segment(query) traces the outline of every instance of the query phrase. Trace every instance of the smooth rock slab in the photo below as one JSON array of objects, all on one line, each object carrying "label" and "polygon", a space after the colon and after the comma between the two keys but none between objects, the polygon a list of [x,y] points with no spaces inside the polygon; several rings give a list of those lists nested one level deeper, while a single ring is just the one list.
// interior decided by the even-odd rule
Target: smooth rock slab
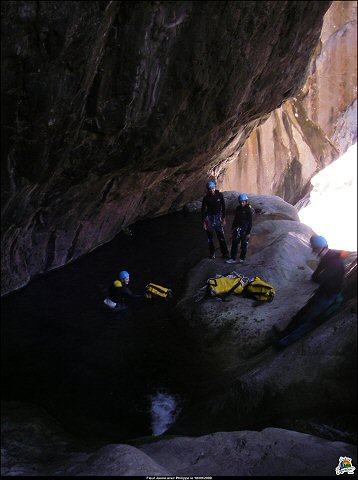
[{"label": "smooth rock slab", "polygon": [[228,432],[221,432],[196,438],[183,437],[167,440],[163,440],[140,447],[150,457],[176,475],[219,476],[324,476],[336,475],[335,468],[338,464],[340,456],[347,456],[352,458],[352,464],[356,465],[357,457],[356,446],[340,442],[332,442],[310,435],[287,430],[272,428],[267,428],[259,432],[254,431]]}]

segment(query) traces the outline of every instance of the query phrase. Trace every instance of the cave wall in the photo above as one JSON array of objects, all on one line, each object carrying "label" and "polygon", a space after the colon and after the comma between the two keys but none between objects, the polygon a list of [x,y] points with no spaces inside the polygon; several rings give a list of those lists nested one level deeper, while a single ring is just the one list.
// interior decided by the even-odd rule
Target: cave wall
[{"label": "cave wall", "polygon": [[139,219],[163,214],[180,208],[186,203],[201,196],[207,176],[217,174],[233,152],[239,150],[255,126],[286,100],[298,93],[304,81],[309,63],[318,41],[324,15],[332,2],[327,1],[177,2],[85,2],[5,1],[1,3],[2,23],[2,250],[2,294],[23,286],[35,275],[63,265],[113,238],[121,229]]},{"label": "cave wall", "polygon": [[298,93],[283,103],[281,107],[273,111],[264,123],[258,126],[251,134],[240,151],[233,151],[230,163],[224,165],[221,171],[217,173],[222,190],[237,190],[262,194],[275,194],[294,204],[311,188],[310,179],[319,171],[343,154],[357,139],[357,3],[353,1],[337,1],[332,3],[324,18],[320,39],[309,66],[307,79]]}]

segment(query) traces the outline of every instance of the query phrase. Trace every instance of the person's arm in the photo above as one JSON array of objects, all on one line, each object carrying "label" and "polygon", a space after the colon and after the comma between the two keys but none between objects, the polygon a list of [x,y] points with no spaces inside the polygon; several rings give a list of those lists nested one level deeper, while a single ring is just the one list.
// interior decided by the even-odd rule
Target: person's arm
[{"label": "person's arm", "polygon": [[324,289],[329,289],[330,283],[333,287],[333,284],[337,285],[337,284],[341,285],[342,284],[345,272],[344,266],[340,257],[333,252],[330,252],[324,256],[315,271],[312,275],[312,280],[318,283],[322,286],[324,284]]},{"label": "person's arm", "polygon": [[315,282],[317,283],[321,283],[322,279],[322,275],[324,271],[327,267],[327,261],[325,257],[323,257],[318,265],[316,269],[313,273],[311,279]]},{"label": "person's arm", "polygon": [[206,197],[204,197],[202,202],[201,213],[202,220],[203,224],[203,227],[206,231],[207,227],[205,221],[207,214],[207,201]]},{"label": "person's arm", "polygon": [[231,228],[232,233],[233,232],[237,229],[238,223],[238,216],[239,212],[238,211],[238,207],[236,207],[234,217]]},{"label": "person's arm", "polygon": [[207,215],[207,201],[206,197],[204,197],[202,202],[201,213],[202,221],[204,221]]},{"label": "person's arm", "polygon": [[123,298],[131,299],[140,298],[144,296],[139,294],[134,294],[132,290],[126,285],[125,284],[122,288],[122,292]]},{"label": "person's arm", "polygon": [[221,208],[221,216],[224,221],[226,214],[226,206],[224,197],[222,193],[220,191]]},{"label": "person's arm", "polygon": [[250,234],[252,227],[252,210],[250,206],[249,205],[248,212],[249,210],[248,219],[248,228],[247,232],[246,237],[249,237],[250,235]]}]

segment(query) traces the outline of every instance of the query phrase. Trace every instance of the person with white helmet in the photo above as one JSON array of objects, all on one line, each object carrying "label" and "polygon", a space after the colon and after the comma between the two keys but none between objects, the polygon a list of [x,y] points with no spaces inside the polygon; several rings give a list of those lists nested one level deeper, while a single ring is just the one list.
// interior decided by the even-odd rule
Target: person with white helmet
[{"label": "person with white helmet", "polygon": [[215,258],[215,249],[213,237],[215,231],[219,242],[221,252],[224,258],[229,258],[229,253],[224,233],[225,217],[225,201],[222,193],[216,189],[216,183],[210,180],[207,184],[207,193],[203,199],[202,204],[201,212],[203,227],[207,234],[209,250],[209,258]]},{"label": "person with white helmet", "polygon": [[336,304],[340,305],[343,300],[342,292],[345,273],[345,269],[343,259],[345,252],[329,249],[327,241],[324,237],[317,235],[313,235],[310,239],[310,244],[313,252],[321,259],[311,278],[314,282],[319,284],[319,286],[306,305],[296,313],[284,330],[279,330],[275,325],[273,328],[273,341],[274,347],[278,349],[286,347],[300,338],[308,332],[320,324],[321,318],[329,308]]},{"label": "person with white helmet", "polygon": [[128,272],[123,270],[119,274],[119,279],[117,279],[109,286],[107,298],[104,301],[104,303],[109,309],[114,310],[124,310],[128,308],[128,302],[129,302],[135,299],[144,298],[144,295],[136,294],[133,293],[129,286],[130,276]]},{"label": "person with white helmet", "polygon": [[245,193],[241,193],[238,198],[239,204],[236,209],[234,218],[231,229],[232,233],[232,242],[230,259],[225,262],[232,264],[237,263],[236,258],[239,244],[241,244],[240,263],[243,263],[246,257],[249,239],[252,226],[252,208],[248,202],[248,197]]}]

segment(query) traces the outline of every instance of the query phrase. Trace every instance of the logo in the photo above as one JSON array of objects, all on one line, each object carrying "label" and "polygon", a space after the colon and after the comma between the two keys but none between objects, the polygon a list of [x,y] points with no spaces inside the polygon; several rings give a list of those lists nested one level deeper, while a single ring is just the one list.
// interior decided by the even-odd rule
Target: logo
[{"label": "logo", "polygon": [[336,475],[338,475],[346,473],[350,474],[354,474],[355,468],[352,464],[352,459],[348,457],[341,457],[340,456],[338,465],[335,469],[336,473]]}]

